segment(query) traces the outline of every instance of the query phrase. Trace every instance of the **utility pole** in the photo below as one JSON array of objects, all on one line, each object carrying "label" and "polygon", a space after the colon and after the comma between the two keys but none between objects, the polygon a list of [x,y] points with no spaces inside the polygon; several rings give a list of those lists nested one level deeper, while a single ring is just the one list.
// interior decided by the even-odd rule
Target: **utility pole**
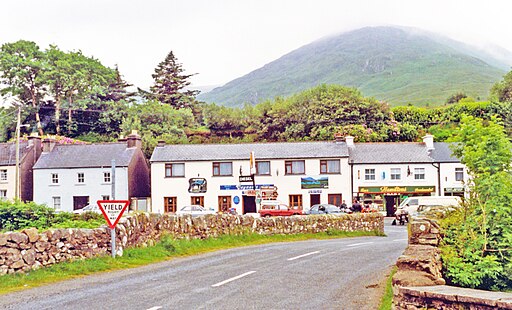
[{"label": "utility pole", "polygon": [[20,180],[19,175],[20,177],[19,164],[20,158],[19,143],[20,138],[21,116],[21,106],[18,106],[17,120],[16,133],[16,141],[15,148],[16,146],[15,155],[16,153],[15,162],[16,160],[15,167],[15,199],[18,200],[20,199]]}]

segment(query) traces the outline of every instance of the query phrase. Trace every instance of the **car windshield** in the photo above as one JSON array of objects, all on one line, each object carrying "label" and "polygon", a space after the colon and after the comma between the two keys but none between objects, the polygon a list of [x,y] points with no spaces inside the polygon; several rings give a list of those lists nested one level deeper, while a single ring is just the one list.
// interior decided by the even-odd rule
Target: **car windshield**
[{"label": "car windshield", "polygon": [[333,205],[328,205],[330,206],[326,206],[326,210],[331,213],[339,213],[340,211],[338,207],[337,209],[337,207]]}]

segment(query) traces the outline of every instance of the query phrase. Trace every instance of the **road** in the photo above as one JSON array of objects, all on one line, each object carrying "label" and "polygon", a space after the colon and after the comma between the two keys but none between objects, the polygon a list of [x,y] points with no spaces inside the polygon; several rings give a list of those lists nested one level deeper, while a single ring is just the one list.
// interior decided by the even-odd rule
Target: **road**
[{"label": "road", "polygon": [[374,309],[379,302],[389,267],[393,265],[406,247],[407,230],[405,226],[390,226],[390,220],[386,219],[386,237],[363,237],[327,240],[317,240],[259,245],[219,251],[191,257],[178,259],[133,269],[100,274],[0,296],[0,309],[182,309]]}]

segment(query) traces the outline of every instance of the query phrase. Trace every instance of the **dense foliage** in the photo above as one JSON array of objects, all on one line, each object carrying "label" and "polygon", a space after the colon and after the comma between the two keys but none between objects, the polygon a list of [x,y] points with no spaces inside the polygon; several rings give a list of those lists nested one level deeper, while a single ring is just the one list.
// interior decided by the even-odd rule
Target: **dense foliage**
[{"label": "dense foliage", "polygon": [[444,239],[444,245],[442,249],[443,265],[445,269],[445,274],[451,283],[461,286],[488,289],[512,289],[512,176],[511,172],[512,146],[501,125],[497,124],[496,119],[484,120],[468,116],[464,118],[453,139],[456,143],[453,148],[454,154],[459,157],[471,173],[470,196],[464,204],[463,208],[452,214],[443,221]]},{"label": "dense foliage", "polygon": [[105,221],[102,215],[90,212],[86,212],[81,214],[76,214],[65,212],[55,213],[54,209],[48,207],[44,205],[40,205],[33,202],[12,202],[4,200],[0,202],[0,231],[14,231],[34,227],[39,229],[56,228],[94,228],[103,225]]}]

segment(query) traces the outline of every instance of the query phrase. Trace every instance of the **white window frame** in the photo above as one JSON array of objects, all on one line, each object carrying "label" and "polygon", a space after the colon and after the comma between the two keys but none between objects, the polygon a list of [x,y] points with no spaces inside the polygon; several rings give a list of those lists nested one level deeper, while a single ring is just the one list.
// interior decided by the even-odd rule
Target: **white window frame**
[{"label": "white window frame", "polygon": [[426,169],[421,167],[419,168],[414,168],[414,180],[425,180],[426,176],[425,175]]},{"label": "white window frame", "polygon": [[53,196],[52,198],[53,208],[56,210],[61,210],[61,197],[59,196]]},{"label": "white window frame", "polygon": [[0,200],[6,200],[7,198],[7,190],[0,190]]},{"label": "white window frame", "polygon": [[372,168],[365,168],[365,180],[368,181],[375,181],[376,179],[376,169]]},{"label": "white window frame", "polygon": [[[256,175],[265,176],[270,176],[271,174],[271,162],[269,161],[256,161],[255,166],[256,164]],[[261,171],[260,165],[264,165],[262,164],[268,164],[268,174],[267,171]]]},{"label": "white window frame", "polygon": [[7,176],[7,172],[8,174],[7,169],[1,169],[0,172],[0,181],[7,181],[7,177],[8,175]]},{"label": "white window frame", "polygon": [[393,180],[401,180],[401,168],[390,168],[390,179]]},{"label": "white window frame", "polygon": [[86,183],[85,182],[85,173],[82,172],[78,172],[77,175],[77,183],[82,184]]},{"label": "white window frame", "polygon": [[455,168],[455,181],[460,182],[464,181],[464,168],[458,167],[460,168]]}]

